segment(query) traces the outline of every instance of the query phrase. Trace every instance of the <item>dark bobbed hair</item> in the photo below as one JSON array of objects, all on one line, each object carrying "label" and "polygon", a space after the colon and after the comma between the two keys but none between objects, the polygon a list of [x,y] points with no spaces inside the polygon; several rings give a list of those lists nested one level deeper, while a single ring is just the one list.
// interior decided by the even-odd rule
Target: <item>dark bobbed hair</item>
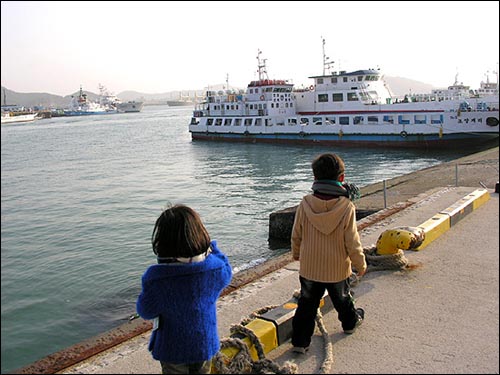
[{"label": "dark bobbed hair", "polygon": [[178,204],[169,207],[164,210],[157,220],[152,235],[152,245],[154,253],[159,257],[184,257],[189,258],[204,253],[209,248],[210,242],[210,237],[198,213],[188,206],[182,204]]},{"label": "dark bobbed hair", "polygon": [[313,160],[312,164],[312,168],[315,180],[337,180],[339,176],[345,172],[345,166],[343,161],[338,155],[331,153],[325,153],[320,155],[319,155]]}]

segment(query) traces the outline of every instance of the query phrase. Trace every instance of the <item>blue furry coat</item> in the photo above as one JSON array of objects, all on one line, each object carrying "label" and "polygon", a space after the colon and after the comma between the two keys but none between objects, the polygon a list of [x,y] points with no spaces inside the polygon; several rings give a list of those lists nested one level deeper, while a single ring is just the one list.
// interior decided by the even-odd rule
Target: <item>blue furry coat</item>
[{"label": "blue furry coat", "polygon": [[153,331],[150,339],[149,348],[154,359],[165,362],[174,363],[191,363],[200,362],[211,359],[220,349],[216,312],[216,302],[221,292],[230,282],[232,275],[232,270],[227,258],[217,247],[216,241],[211,242],[212,253],[202,262],[186,263],[164,263],[150,266],[142,276],[142,291],[137,300],[136,307],[138,314],[145,319],[153,319],[160,316],[159,328]]}]

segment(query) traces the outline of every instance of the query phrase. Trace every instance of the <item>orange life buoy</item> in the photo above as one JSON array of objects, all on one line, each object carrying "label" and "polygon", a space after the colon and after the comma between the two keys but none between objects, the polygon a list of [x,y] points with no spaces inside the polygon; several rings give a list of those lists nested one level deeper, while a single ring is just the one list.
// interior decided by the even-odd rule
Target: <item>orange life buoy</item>
[{"label": "orange life buoy", "polygon": [[265,99],[264,95],[261,95],[260,98],[260,100],[264,100]]}]

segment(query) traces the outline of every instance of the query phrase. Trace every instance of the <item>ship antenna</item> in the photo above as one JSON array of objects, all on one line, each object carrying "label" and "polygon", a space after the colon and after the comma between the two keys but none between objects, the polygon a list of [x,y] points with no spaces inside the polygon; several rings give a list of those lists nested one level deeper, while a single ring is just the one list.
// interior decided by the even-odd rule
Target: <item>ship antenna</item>
[{"label": "ship antenna", "polygon": [[328,74],[330,71],[331,65],[335,64],[334,63],[334,61],[328,61],[329,59],[330,58],[326,56],[325,51],[325,40],[322,36],[322,43],[323,61],[323,76],[325,76],[328,70]]},{"label": "ship antenna", "polygon": [[258,51],[257,59],[258,61],[258,68],[259,80],[263,80],[266,77],[267,80],[266,62],[267,59],[262,59],[260,58],[260,54],[262,53],[259,49]]}]

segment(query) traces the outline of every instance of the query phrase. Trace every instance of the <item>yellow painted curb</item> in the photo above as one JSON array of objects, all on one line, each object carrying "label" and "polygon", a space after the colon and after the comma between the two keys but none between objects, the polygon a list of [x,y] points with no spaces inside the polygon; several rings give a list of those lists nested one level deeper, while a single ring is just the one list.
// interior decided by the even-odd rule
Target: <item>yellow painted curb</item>
[{"label": "yellow painted curb", "polygon": [[445,214],[440,214],[438,213],[417,227],[423,229],[425,236],[424,240],[420,246],[414,249],[414,250],[418,251],[423,249],[442,234],[447,231],[450,227],[450,219],[449,215]]},{"label": "yellow painted curb", "polygon": [[421,250],[459,221],[468,214],[483,204],[490,199],[490,193],[485,189],[478,189],[459,200],[452,205],[437,214],[417,227],[424,229],[425,238],[422,244],[413,250]]}]

